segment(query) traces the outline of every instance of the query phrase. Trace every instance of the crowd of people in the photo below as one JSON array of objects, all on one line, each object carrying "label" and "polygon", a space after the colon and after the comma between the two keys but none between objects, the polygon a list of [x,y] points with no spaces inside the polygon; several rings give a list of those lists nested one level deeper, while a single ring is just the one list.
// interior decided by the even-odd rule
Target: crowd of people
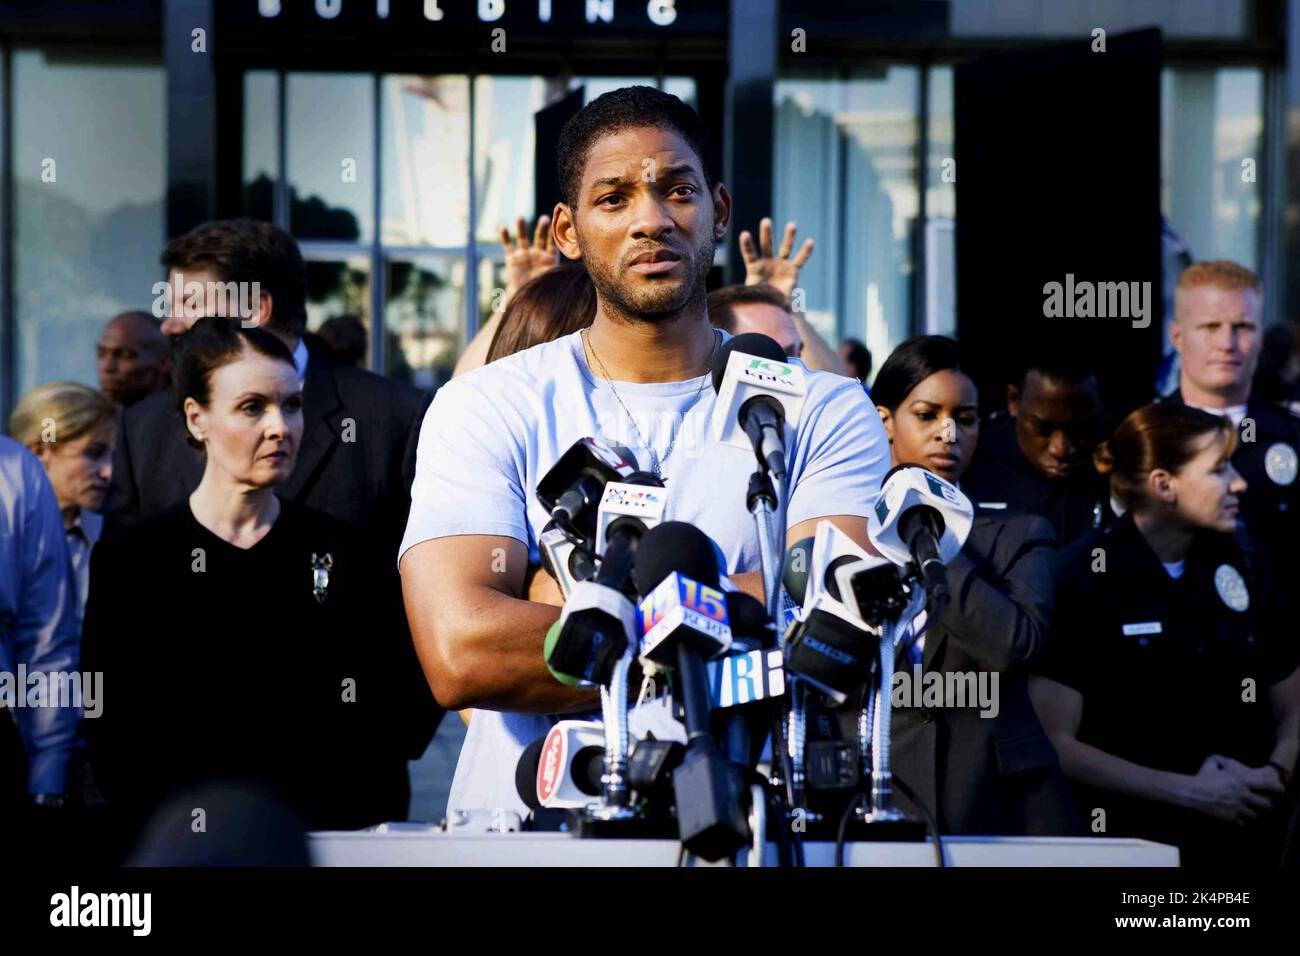
[{"label": "crowd of people", "polygon": [[497,310],[463,351],[452,380],[433,397],[364,370],[365,326],[349,316],[307,332],[306,271],[296,243],[275,225],[245,220],[210,222],[168,243],[160,257],[170,282],[260,283],[253,315],[171,300],[166,317],[127,311],[109,320],[97,344],[98,387],[54,382],[23,395],[0,442],[0,671],[102,674],[106,704],[93,719],[72,707],[27,708],[0,697],[0,819],[34,821],[28,831],[76,834],[103,859],[125,859],[159,810],[219,780],[256,786],[305,828],[351,828],[406,818],[409,761],[422,755],[447,708],[469,723],[449,806],[514,807],[517,756],[559,716],[593,711],[595,694],[556,682],[541,653],[564,599],[539,560],[536,539],[549,517],[532,494],[539,478],[578,437],[608,437],[667,483],[671,517],[699,525],[720,545],[732,583],[761,597],[758,546],[742,494],[752,464],[708,437],[710,360],[731,335],[760,331],[809,371],[805,409],[789,450],[787,539],[807,538],[824,519],[868,549],[867,506],[891,465],[917,462],[964,490],[976,509],[970,536],[947,572],[952,600],[898,668],[998,674],[1001,702],[993,719],[958,707],[899,707],[892,747],[896,772],[945,833],[1140,836],[1180,846],[1185,862],[1287,863],[1300,853],[1292,776],[1300,750],[1300,634],[1286,606],[1300,532],[1300,392],[1294,360],[1261,364],[1263,285],[1247,268],[1225,261],[1193,263],[1177,280],[1171,338],[1181,360],[1178,389],[1136,409],[1107,408],[1096,374],[1054,341],[1013,343],[1024,358],[990,412],[953,338],[923,335],[901,343],[881,364],[855,339],[831,347],[797,306],[798,273],[814,249],[790,223],[776,246],[770,219],[738,237],[745,281],[707,291],[715,248],[730,228],[731,197],[709,167],[699,118],[671,95],[634,86],[597,98],[566,124],[559,147],[562,200],[552,216],[502,232],[507,282]]}]

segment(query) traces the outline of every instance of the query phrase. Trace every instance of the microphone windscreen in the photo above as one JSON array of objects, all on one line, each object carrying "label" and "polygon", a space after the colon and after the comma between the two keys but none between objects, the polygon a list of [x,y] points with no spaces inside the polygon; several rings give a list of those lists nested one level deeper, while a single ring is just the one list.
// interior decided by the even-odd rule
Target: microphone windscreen
[{"label": "microphone windscreen", "polygon": [[633,576],[639,593],[643,596],[651,591],[671,573],[676,572],[703,585],[716,588],[719,582],[719,567],[714,544],[708,536],[693,525],[678,521],[667,521],[649,529],[641,538],[635,559]]},{"label": "microphone windscreen", "polygon": [[754,648],[769,649],[776,646],[777,641],[775,632],[769,625],[769,618],[763,603],[745,592],[737,591],[726,593],[726,601],[729,625],[734,639],[748,641]]},{"label": "microphone windscreen", "polygon": [[737,351],[784,364],[788,361],[785,352],[775,340],[759,333],[744,333],[732,337],[718,351],[712,364],[712,379],[715,392],[720,389],[731,354]]},{"label": "microphone windscreen", "polygon": [[547,737],[544,735],[527,746],[521,755],[516,767],[515,782],[517,792],[523,802],[533,811],[541,807],[537,795],[537,778],[542,753]]},{"label": "microphone windscreen", "polygon": [[782,572],[783,586],[794,602],[802,607],[805,603],[815,538],[810,536],[795,543],[787,551]]},{"label": "microphone windscreen", "polygon": [[633,472],[629,475],[621,479],[621,483],[641,486],[658,487],[663,488],[664,484],[661,478],[651,472],[642,470],[638,470]]},{"label": "microphone windscreen", "polygon": [[570,768],[573,781],[579,790],[589,796],[597,796],[601,793],[605,754],[602,748],[594,746],[582,747],[573,757]]}]

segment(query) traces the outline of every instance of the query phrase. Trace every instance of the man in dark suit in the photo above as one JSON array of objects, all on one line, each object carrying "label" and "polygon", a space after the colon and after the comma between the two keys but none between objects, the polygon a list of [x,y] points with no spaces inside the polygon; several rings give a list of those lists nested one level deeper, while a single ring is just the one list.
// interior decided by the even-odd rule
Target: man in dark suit
[{"label": "man in dark suit", "polygon": [[[267,329],[290,347],[303,389],[304,432],[294,472],[281,490],[281,496],[366,529],[373,538],[378,559],[392,564],[392,591],[375,600],[402,601],[395,557],[406,524],[420,428],[430,396],[367,371],[341,365],[320,352],[309,352],[303,338],[306,328],[306,269],[296,243],[286,232],[271,224],[247,220],[209,222],[167,244],[160,259],[169,281],[155,285],[156,306],[168,305],[162,331],[173,337],[183,336],[201,316],[223,316]],[[196,488],[203,472],[202,454],[187,443],[184,425],[170,394],[160,392],[123,411],[107,507],[105,535],[185,500]],[[423,753],[442,715],[424,680],[408,636],[410,689],[401,711],[407,717],[395,731],[395,759],[416,759]]]}]

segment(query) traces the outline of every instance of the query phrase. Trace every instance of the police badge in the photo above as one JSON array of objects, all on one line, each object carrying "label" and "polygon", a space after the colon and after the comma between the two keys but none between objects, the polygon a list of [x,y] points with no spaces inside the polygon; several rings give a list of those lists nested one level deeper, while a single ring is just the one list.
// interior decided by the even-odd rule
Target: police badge
[{"label": "police badge", "polygon": [[1222,564],[1215,571],[1214,582],[1218,595],[1227,607],[1238,612],[1245,612],[1249,606],[1249,592],[1245,581],[1239,571],[1234,567],[1228,564]]},{"label": "police badge", "polygon": [[323,603],[326,597],[333,563],[331,554],[326,553],[319,557],[313,552],[311,556],[311,561],[313,572],[313,593],[317,603]]},{"label": "police badge", "polygon": [[1283,486],[1287,486],[1293,483],[1297,477],[1298,463],[1297,451],[1290,445],[1284,442],[1277,442],[1268,448],[1265,455],[1265,470],[1268,477],[1276,484]]}]

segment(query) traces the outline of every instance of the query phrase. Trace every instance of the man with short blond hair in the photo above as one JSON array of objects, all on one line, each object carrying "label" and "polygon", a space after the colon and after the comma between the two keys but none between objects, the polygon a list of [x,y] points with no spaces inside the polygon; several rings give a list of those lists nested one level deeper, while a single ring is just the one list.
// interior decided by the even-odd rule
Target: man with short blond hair
[{"label": "man with short blond hair", "polygon": [[1263,339],[1261,317],[1264,288],[1255,272],[1226,259],[1196,263],[1182,272],[1175,291],[1175,315],[1169,337],[1181,360],[1178,389],[1167,398],[1229,418],[1238,430],[1240,440],[1231,462],[1249,485],[1241,497],[1242,518],[1252,547],[1266,559],[1300,569],[1294,546],[1300,531],[1300,418],[1285,405],[1252,395],[1252,381],[1258,364]]}]

